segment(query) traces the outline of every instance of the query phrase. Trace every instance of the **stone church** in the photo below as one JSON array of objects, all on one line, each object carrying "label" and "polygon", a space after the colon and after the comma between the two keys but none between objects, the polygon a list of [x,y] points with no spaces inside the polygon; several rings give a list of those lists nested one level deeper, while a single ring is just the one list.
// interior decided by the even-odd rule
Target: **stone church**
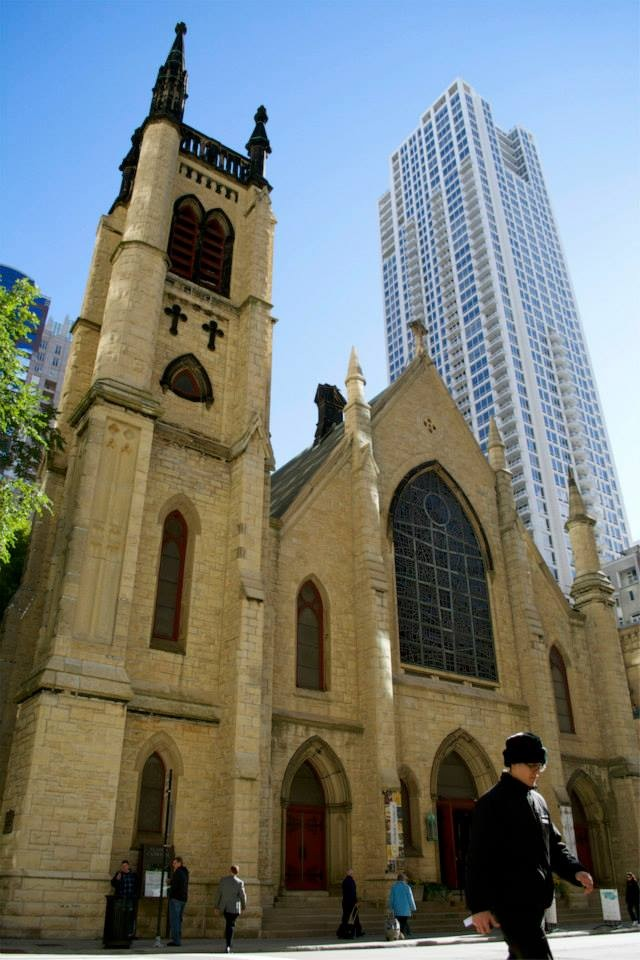
[{"label": "stone church", "polygon": [[561,593],[515,511],[503,439],[493,423],[485,458],[425,352],[423,329],[415,326],[416,356],[401,378],[370,400],[356,352],[345,358],[346,387],[318,386],[318,429],[307,450],[275,472],[269,429],[272,336],[271,277],[275,220],[265,170],[267,113],[261,106],[244,155],[185,124],[184,24],[177,25],[175,41],[155,83],[150,110],[122,164],[121,192],[99,225],[81,314],[76,321],[59,420],[67,446],[49,462],[44,483],[56,509],[35,524],[24,580],[5,618],[2,645],[0,904],[2,933],[14,936],[100,936],[109,881],[122,857],[142,875],[139,934],[154,935],[160,850],[182,854],[192,874],[185,936],[211,934],[214,885],[232,862],[239,864],[250,902],[242,932],[259,936],[265,910],[286,891],[335,891],[348,867],[353,866],[361,899],[381,900],[401,865],[415,882],[462,887],[470,810],[499,775],[504,738],[521,729],[540,733],[551,755],[541,788],[564,835],[603,886],[620,885],[626,870],[638,868],[638,746],[629,689],[612,607],[610,583],[601,572],[590,519],[571,477],[569,529],[576,569],[570,600]]}]

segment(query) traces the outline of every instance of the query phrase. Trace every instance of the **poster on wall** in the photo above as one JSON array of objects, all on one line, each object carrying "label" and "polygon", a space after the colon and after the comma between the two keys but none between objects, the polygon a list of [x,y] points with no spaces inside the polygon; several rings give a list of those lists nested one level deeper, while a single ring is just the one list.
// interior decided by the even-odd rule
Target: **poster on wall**
[{"label": "poster on wall", "polygon": [[162,896],[166,898],[168,889],[168,874],[166,870],[163,877],[161,870],[155,869],[149,869],[144,871],[144,897],[159,898],[161,894],[161,877],[162,879]]},{"label": "poster on wall", "polygon": [[385,873],[396,873],[402,869],[404,857],[403,828],[401,800],[400,791],[388,790],[383,791],[385,811],[386,863]]}]

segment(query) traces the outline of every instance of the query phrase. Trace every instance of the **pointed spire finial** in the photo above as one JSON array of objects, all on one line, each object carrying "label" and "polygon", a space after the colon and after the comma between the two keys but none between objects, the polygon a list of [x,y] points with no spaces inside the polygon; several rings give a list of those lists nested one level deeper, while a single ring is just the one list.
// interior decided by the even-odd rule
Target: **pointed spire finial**
[{"label": "pointed spire finial", "polygon": [[572,467],[568,467],[568,474],[569,510],[569,520],[581,518],[585,518],[593,522],[592,518],[588,517],[586,508],[582,497],[576,482],[575,475]]},{"label": "pointed spire finial", "polygon": [[175,28],[176,35],[164,65],[160,67],[153,91],[149,117],[154,118],[163,117],[181,124],[183,116],[185,103],[187,97],[187,73],[184,62],[184,47],[183,38],[188,30],[184,22],[178,22]]},{"label": "pointed spire finial", "polygon": [[265,126],[269,119],[265,106],[260,104],[254,116],[255,128],[246,146],[251,162],[250,182],[264,183],[265,155],[270,154],[271,149]]},{"label": "pointed spire finial", "polygon": [[425,342],[427,334],[427,329],[421,319],[412,319],[408,325],[413,335],[415,346],[415,355],[420,356],[426,354],[426,349]]},{"label": "pointed spire finial", "polygon": [[494,470],[506,470],[505,445],[500,433],[494,417],[492,416],[489,423],[489,428],[488,443],[487,447],[489,463]]}]

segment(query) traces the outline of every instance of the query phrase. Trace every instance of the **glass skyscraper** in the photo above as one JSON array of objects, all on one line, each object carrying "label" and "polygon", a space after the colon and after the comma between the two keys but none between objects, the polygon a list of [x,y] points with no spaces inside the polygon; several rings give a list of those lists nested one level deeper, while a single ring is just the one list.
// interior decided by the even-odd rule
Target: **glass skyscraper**
[{"label": "glass skyscraper", "polygon": [[417,128],[392,155],[390,163],[391,189],[379,201],[388,372],[393,381],[413,356],[414,344],[408,323],[421,320],[428,330],[428,350],[455,401],[485,452],[490,419],[493,415],[504,439],[518,512],[556,578],[566,590],[572,577],[569,541],[564,526],[568,510],[567,473],[572,465],[587,509],[597,520],[596,532],[603,562],[618,556],[628,546],[628,528],[606,429],[574,296],[533,137],[519,126],[506,133],[494,124],[490,105],[460,78],[423,114]]}]

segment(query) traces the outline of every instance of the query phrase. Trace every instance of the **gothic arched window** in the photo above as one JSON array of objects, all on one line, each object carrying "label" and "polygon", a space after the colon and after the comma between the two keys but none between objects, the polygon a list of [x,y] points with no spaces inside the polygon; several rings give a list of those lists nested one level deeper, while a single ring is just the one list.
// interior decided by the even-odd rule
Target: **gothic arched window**
[{"label": "gothic arched window", "polygon": [[163,761],[157,753],[152,753],[145,763],[142,774],[138,810],[137,829],[139,834],[149,834],[162,835],[165,779],[165,769]]},{"label": "gothic arched window", "polygon": [[196,197],[181,197],[175,204],[168,249],[172,272],[184,278],[216,291],[225,297],[229,296],[234,234],[231,223],[221,210],[206,212]]},{"label": "gothic arched window", "polygon": [[488,592],[483,555],[473,528],[459,501],[435,471],[425,471],[408,480],[396,496],[392,509],[399,636],[401,661],[407,665],[470,676],[492,681],[497,679]]},{"label": "gothic arched window", "polygon": [[158,577],[153,629],[153,639],[175,641],[179,639],[182,590],[183,588],[188,531],[186,522],[180,511],[173,511],[166,517],[163,529],[162,544]]},{"label": "gothic arched window", "polygon": [[308,580],[303,585],[298,593],[297,604],[297,648],[296,687],[319,690],[324,690],[323,643],[323,607],[320,595],[312,581]]},{"label": "gothic arched window", "polygon": [[562,733],[575,733],[566,669],[562,656],[555,646],[550,649],[549,659],[559,728]]}]

